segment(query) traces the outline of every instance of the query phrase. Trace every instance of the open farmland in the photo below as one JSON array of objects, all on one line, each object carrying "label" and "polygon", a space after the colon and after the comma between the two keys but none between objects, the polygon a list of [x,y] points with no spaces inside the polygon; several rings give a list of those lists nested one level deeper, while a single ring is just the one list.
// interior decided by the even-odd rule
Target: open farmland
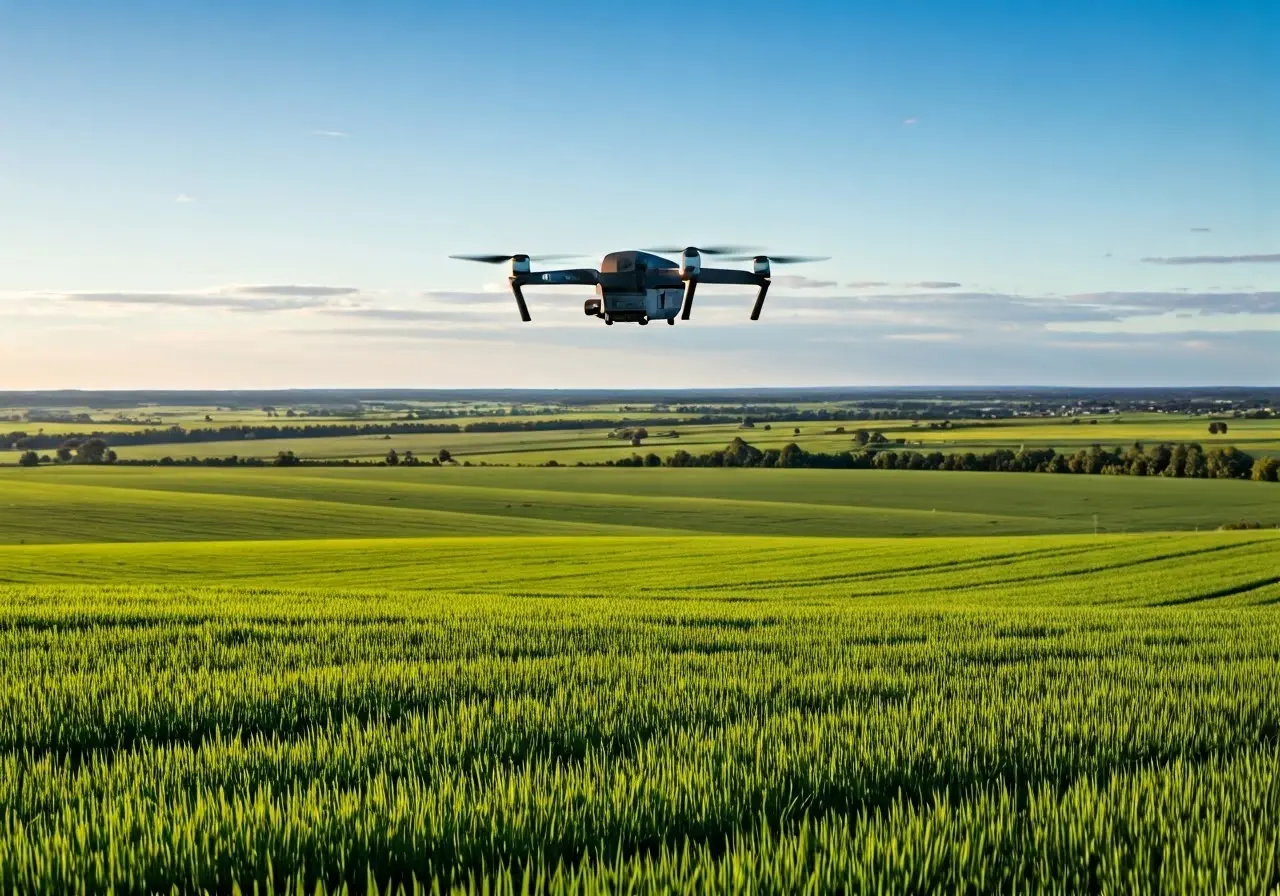
[{"label": "open farmland", "polygon": [[[1276,892],[1280,882],[1280,495],[1274,483],[1219,479],[875,470],[462,466],[195,467],[64,464],[0,470],[0,891],[74,893],[229,892],[680,892]],[[479,459],[631,450],[598,430],[290,440],[337,449],[362,438],[382,453],[401,439],[450,438]],[[1061,438],[1060,429],[1096,431],[1155,423],[1033,424],[974,426],[981,436]],[[670,448],[718,447],[740,431],[731,426],[685,427]],[[850,436],[805,423],[813,449],[842,447]],[[796,436],[778,428],[743,433],[759,445]],[[1248,420],[1231,435],[1265,437],[1272,420]],[[970,439],[964,429],[919,433],[918,438]],[[1244,521],[1265,531],[1214,531]]]},{"label": "open farmland", "polygon": [[53,469],[0,469],[0,543],[476,535],[487,534],[759,534],[825,536],[898,536],[1084,533],[1211,529],[1245,520],[1269,527],[1280,526],[1280,491],[1273,483],[1133,477],[856,470],[397,468],[288,468],[232,469],[70,466]]},{"label": "open farmland", "polygon": [[686,538],[490,538],[0,546],[0,702],[0,884],[5,890],[67,892],[252,889],[302,893],[445,886],[474,891],[1016,891],[1266,892],[1280,883],[1276,853],[1280,814],[1280,539],[1270,532],[1178,535],[942,539]]},{"label": "open farmland", "polygon": [[[158,461],[164,458],[255,457],[269,460],[286,450],[305,460],[377,462],[393,450],[429,459],[444,448],[460,461],[503,465],[592,464],[653,452],[664,457],[682,449],[695,454],[724,447],[733,438],[742,437],[760,449],[781,448],[791,441],[812,452],[846,451],[853,447],[852,434],[858,429],[880,432],[894,447],[948,453],[1050,447],[1065,453],[1099,444],[1111,448],[1142,444],[1197,442],[1206,448],[1232,446],[1255,455],[1280,455],[1280,417],[1230,420],[1227,434],[1210,434],[1205,416],[1137,413],[1059,419],[1025,418],[951,420],[946,429],[930,428],[930,420],[801,421],[764,423],[744,429],[737,423],[692,423],[678,414],[641,409],[623,412],[616,408],[556,409],[554,413],[522,416],[476,416],[405,421],[397,414],[371,412],[360,417],[265,417],[260,411],[229,414],[208,408],[164,408],[163,425],[147,427],[119,422],[98,413],[94,423],[0,424],[0,435],[18,430],[59,435],[100,431],[108,435],[147,429],[157,431],[156,442],[116,447],[122,460]],[[588,428],[483,432],[409,432],[245,438],[240,436],[213,441],[166,441],[160,433],[173,424],[190,431],[232,426],[322,427],[342,424],[384,426],[415,422],[427,425],[535,424],[542,426],[580,421],[597,422]],[[640,447],[613,436],[622,429],[655,415],[664,422],[647,426],[649,434]],[[21,451],[0,449],[0,464],[17,462]],[[214,420],[205,422],[206,410]]]}]

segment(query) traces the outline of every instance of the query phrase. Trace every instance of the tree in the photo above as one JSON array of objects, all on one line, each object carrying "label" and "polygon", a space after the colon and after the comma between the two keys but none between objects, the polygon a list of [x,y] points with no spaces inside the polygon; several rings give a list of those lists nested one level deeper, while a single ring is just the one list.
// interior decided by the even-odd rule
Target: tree
[{"label": "tree", "polygon": [[386,458],[386,463],[390,466],[398,465],[400,460],[399,456],[394,448],[388,451]]},{"label": "tree", "polygon": [[792,442],[787,444],[780,453],[778,460],[778,466],[785,467],[800,467],[804,465],[804,460],[806,453],[796,443]]},{"label": "tree", "polygon": [[855,445],[864,446],[870,441],[870,433],[865,429],[856,429],[853,435],[853,441]]},{"label": "tree", "polygon": [[1217,434],[1221,431],[1219,421],[1210,421],[1208,428],[1208,432],[1211,434]]},{"label": "tree", "polygon": [[1252,478],[1257,481],[1270,482],[1280,482],[1280,458],[1272,457],[1258,459],[1253,465]]},{"label": "tree", "polygon": [[299,464],[299,460],[292,450],[278,452],[277,456],[273,461],[273,465],[280,466],[291,466]]},{"label": "tree", "polygon": [[71,462],[73,449],[79,445],[73,442],[67,442],[57,447],[55,453],[58,462],[63,463]]},{"label": "tree", "polygon": [[798,427],[793,429],[793,435],[799,435],[801,431]]},{"label": "tree", "polygon": [[19,460],[19,465],[26,467],[30,467],[38,465],[41,460],[35,451],[29,450],[22,454]]},{"label": "tree", "polygon": [[452,456],[448,449],[443,448],[437,453],[437,458],[440,463],[447,463],[452,460]]},{"label": "tree", "polygon": [[652,453],[647,454],[644,460],[646,467],[657,467],[662,465],[662,460],[656,453]]},{"label": "tree", "polygon": [[416,458],[411,450],[406,450],[403,456],[402,463],[405,465],[415,465],[419,463],[418,458]]},{"label": "tree", "polygon": [[75,459],[75,463],[101,464],[106,460],[107,446],[103,439],[95,437],[84,441],[77,447]]}]

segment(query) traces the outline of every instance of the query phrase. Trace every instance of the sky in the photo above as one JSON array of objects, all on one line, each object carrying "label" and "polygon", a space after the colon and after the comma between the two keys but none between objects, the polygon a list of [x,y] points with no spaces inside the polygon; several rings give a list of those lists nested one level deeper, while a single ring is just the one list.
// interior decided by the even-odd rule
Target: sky
[{"label": "sky", "polygon": [[[0,0],[0,388],[558,387],[575,388],[839,385],[1280,385],[1280,4],[1273,0],[1045,2],[755,2],[326,2]],[[693,319],[673,327],[606,326],[581,312],[590,288],[527,290],[533,322],[521,323],[501,268],[450,260],[450,253],[581,253],[583,267],[618,249],[723,242],[831,259],[779,269],[760,321],[749,321],[752,296],[732,287],[701,287]]]}]

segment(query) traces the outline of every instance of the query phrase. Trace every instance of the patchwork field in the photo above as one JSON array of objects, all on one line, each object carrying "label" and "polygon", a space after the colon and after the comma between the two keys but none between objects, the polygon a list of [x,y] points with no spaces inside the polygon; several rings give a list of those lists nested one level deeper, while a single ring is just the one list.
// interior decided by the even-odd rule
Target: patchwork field
[{"label": "patchwork field", "polygon": [[[312,460],[379,460],[392,450],[428,458],[445,449],[460,460],[508,465],[538,465],[554,460],[561,464],[592,463],[653,452],[665,457],[681,449],[697,454],[719,449],[739,435],[761,449],[780,448],[793,441],[808,451],[832,452],[851,449],[854,429],[878,430],[889,440],[903,439],[908,447],[926,451],[985,453],[1000,448],[1049,447],[1068,452],[1099,444],[1112,448],[1135,443],[1196,442],[1206,447],[1231,445],[1256,455],[1280,455],[1280,418],[1230,420],[1227,434],[1209,434],[1204,416],[1133,414],[1070,420],[1031,418],[954,421],[954,429],[930,429],[928,420],[914,426],[907,420],[777,423],[744,429],[737,424],[708,425],[681,423],[648,427],[650,435],[639,448],[609,435],[627,419],[645,418],[649,412],[624,413],[603,410],[561,411],[552,416],[524,418],[529,422],[582,419],[615,421],[605,427],[539,431],[382,434],[314,437],[237,439],[205,442],[163,442],[118,447],[116,452],[125,460],[159,460],[165,457],[255,457],[271,459],[284,450]],[[191,429],[239,425],[279,425],[300,426],[344,423],[384,425],[396,422],[394,417],[339,418],[266,418],[261,415],[218,413],[210,423],[203,420],[204,408],[186,412],[166,408],[165,426],[176,424]],[[107,432],[137,430],[135,426],[107,421],[99,425],[0,423],[0,434],[18,429],[62,433],[99,429]],[[519,418],[478,417],[424,422],[465,424],[483,420],[517,422]],[[0,463],[16,463],[21,452],[0,450]]]},{"label": "patchwork field", "polygon": [[1244,517],[1280,524],[1280,493],[1273,484],[1216,480],[880,471],[442,468],[179,469],[69,467],[0,471],[0,891],[9,892],[490,892],[1274,892],[1280,878],[1280,531],[1208,531]]},{"label": "patchwork field", "polygon": [[1026,474],[849,470],[385,468],[223,469],[185,468],[68,467],[0,470],[0,543],[412,536],[416,535],[690,533],[829,536],[1042,534],[1094,532],[1125,532],[1212,529],[1247,520],[1268,527],[1280,526],[1280,491],[1274,484],[1242,481]]}]

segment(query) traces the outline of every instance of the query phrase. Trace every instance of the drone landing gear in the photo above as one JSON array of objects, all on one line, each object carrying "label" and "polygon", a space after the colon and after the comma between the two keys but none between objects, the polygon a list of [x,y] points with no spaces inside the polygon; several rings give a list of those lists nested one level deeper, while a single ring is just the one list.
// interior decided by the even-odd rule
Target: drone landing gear
[{"label": "drone landing gear", "polygon": [[674,326],[676,322],[674,317],[670,317],[665,320],[669,326]]},{"label": "drone landing gear", "polygon": [[611,316],[605,314],[604,319],[605,325],[611,326],[615,323]]},{"label": "drone landing gear", "polygon": [[639,319],[638,323],[642,326],[647,326],[651,320],[646,316]]}]

